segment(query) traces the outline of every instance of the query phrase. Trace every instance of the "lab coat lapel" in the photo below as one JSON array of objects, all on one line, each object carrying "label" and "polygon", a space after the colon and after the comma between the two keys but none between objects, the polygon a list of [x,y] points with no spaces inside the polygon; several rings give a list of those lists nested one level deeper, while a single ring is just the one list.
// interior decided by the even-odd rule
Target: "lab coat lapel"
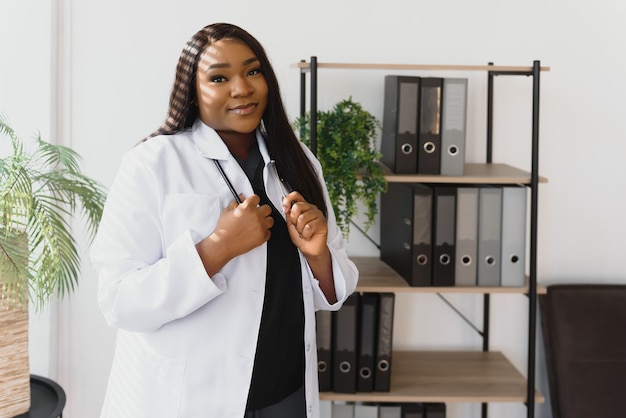
[{"label": "lab coat lapel", "polygon": [[[249,180],[241,167],[216,131],[206,125],[199,119],[194,124],[192,130],[192,135],[194,143],[200,154],[207,159],[219,161],[227,178],[232,184],[236,192],[244,195],[244,199],[253,194],[253,190]],[[223,179],[216,166],[216,176],[214,181],[219,182],[224,182],[227,188],[226,180]]]}]

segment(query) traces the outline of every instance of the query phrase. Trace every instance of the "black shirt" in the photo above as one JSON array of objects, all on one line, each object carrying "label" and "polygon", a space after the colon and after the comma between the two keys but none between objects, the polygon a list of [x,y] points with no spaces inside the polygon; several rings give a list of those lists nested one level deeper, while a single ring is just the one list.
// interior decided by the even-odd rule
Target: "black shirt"
[{"label": "black shirt", "polygon": [[297,249],[289,237],[286,224],[280,212],[272,205],[265,192],[263,180],[263,160],[256,144],[246,161],[238,161],[250,179],[254,192],[261,197],[261,205],[266,204],[271,205],[274,224],[271,230],[271,237],[267,244],[267,262],[265,296],[251,383],[246,411],[254,411],[277,403],[293,393],[304,384],[304,312],[300,261]]}]

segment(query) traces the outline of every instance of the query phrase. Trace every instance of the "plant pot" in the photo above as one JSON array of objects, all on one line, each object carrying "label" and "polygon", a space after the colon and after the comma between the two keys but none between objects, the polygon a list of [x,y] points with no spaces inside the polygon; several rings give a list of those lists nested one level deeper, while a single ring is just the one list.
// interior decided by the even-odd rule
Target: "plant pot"
[{"label": "plant pot", "polygon": [[[10,278],[13,273],[5,253],[0,253],[0,321],[0,418],[11,418],[29,411],[31,403],[28,335],[29,327],[28,297],[19,298],[19,291],[27,292],[27,289],[19,290],[6,284],[14,282]],[[13,241],[16,248],[27,248],[27,234],[18,234]]]},{"label": "plant pot", "polygon": [[[29,318],[27,305],[15,306],[8,303],[0,306],[0,418],[10,418],[28,412],[30,408],[30,376],[28,342],[28,334]],[[4,293],[0,297],[5,298]]]}]

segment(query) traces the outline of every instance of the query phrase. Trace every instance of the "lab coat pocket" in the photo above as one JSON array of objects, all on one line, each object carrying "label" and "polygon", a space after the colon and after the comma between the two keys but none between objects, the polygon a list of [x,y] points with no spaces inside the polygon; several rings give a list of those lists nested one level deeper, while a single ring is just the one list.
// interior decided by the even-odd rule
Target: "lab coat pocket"
[{"label": "lab coat pocket", "polygon": [[139,417],[162,418],[178,418],[182,401],[183,382],[185,374],[186,360],[165,356],[155,351],[146,344],[140,344],[133,346],[129,344],[123,344],[118,350],[109,382],[107,397],[103,411],[103,417],[120,418],[135,418]]},{"label": "lab coat pocket", "polygon": [[222,212],[227,203],[222,202],[220,196],[208,194],[176,193],[178,194],[165,195],[161,217],[164,230],[165,244],[167,246],[177,240],[181,235],[186,234],[190,231],[194,231],[202,238],[208,236],[215,228]]}]

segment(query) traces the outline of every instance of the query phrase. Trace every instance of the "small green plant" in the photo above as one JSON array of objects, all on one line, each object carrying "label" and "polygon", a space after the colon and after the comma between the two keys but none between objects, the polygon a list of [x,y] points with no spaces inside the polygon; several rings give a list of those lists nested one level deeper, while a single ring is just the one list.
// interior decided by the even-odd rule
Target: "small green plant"
[{"label": "small green plant", "polygon": [[[362,202],[365,207],[366,221],[363,230],[367,231],[374,224],[375,216],[378,212],[377,201],[378,194],[387,190],[387,182],[379,161],[381,154],[376,148],[375,143],[382,124],[351,97],[336,104],[331,111],[317,111],[317,156],[321,163],[332,206],[337,219],[337,223],[345,238],[349,235],[351,218],[357,214],[357,203]],[[310,112],[295,120],[294,126],[300,132],[300,139],[310,147]]]},{"label": "small green plant", "polygon": [[102,186],[82,173],[79,167],[79,155],[68,147],[50,144],[37,135],[31,144],[25,144],[8,124],[5,116],[0,115],[0,142],[3,152],[0,156],[0,306],[14,306],[18,308],[30,300],[38,311],[55,295],[61,297],[74,290],[78,280],[80,258],[75,239],[68,224],[76,212],[82,212],[85,216],[89,237],[93,238],[100,220],[106,196]]}]

